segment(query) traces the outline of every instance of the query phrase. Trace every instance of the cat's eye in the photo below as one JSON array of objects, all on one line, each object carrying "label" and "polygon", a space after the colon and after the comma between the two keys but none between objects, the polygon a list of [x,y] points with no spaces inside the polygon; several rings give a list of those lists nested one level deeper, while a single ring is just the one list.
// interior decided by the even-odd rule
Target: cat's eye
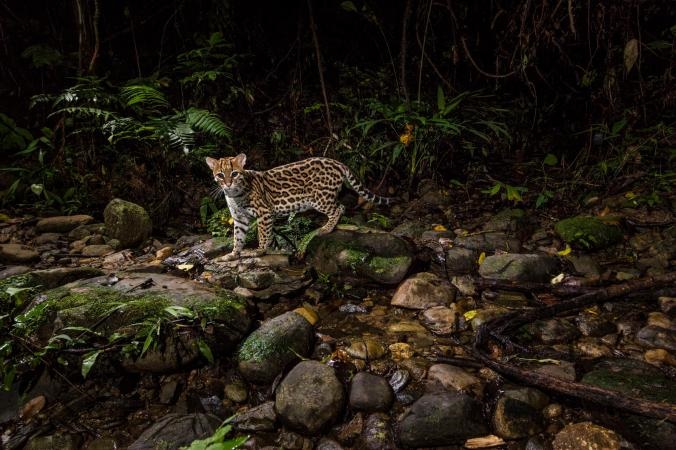
[{"label": "cat's eye", "polygon": [[232,171],[231,174],[231,178],[234,178],[238,176],[239,174],[239,172],[237,171]]},{"label": "cat's eye", "polygon": [[217,177],[221,179],[224,179],[225,177],[224,173],[220,172],[218,174],[217,172]]}]

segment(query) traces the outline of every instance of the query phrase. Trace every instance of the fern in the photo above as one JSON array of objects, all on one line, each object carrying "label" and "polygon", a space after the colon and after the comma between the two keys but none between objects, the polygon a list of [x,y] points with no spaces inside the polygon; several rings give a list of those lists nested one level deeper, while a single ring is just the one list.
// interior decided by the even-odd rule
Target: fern
[{"label": "fern", "polygon": [[125,104],[130,107],[136,105],[149,108],[150,109],[163,109],[169,107],[169,103],[165,95],[158,90],[150,86],[144,85],[132,85],[121,88],[120,95]]},{"label": "fern", "polygon": [[186,119],[186,123],[195,129],[218,138],[231,139],[231,131],[219,117],[207,110],[195,108],[189,108],[185,113]]},{"label": "fern", "polygon": [[110,120],[115,117],[115,112],[104,110],[100,108],[84,106],[72,106],[59,109],[48,115],[48,118],[60,114],[67,114],[78,118],[104,120]]}]

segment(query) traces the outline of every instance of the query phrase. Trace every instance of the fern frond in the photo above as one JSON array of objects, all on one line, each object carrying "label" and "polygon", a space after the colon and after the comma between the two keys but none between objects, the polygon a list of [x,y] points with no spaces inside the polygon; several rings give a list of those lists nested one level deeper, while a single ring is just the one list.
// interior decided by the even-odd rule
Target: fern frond
[{"label": "fern frond", "polygon": [[231,138],[231,130],[217,115],[207,110],[196,108],[189,108],[185,113],[186,119],[186,123],[198,130],[215,137],[229,139]]},{"label": "fern frond", "polygon": [[160,109],[169,107],[169,102],[164,94],[158,90],[150,86],[144,85],[130,85],[122,88],[120,92],[121,97],[127,106],[132,106],[137,105],[146,107],[152,109]]},{"label": "fern frond", "polygon": [[166,131],[166,136],[168,139],[170,148],[181,150],[185,153],[188,153],[195,143],[195,132],[188,123],[182,122],[178,122],[171,128]]},{"label": "fern frond", "polygon": [[105,121],[110,120],[115,117],[115,112],[110,111],[99,108],[82,106],[72,106],[59,109],[46,116],[49,118],[56,115],[65,114],[71,115],[79,118],[96,119],[104,120]]}]

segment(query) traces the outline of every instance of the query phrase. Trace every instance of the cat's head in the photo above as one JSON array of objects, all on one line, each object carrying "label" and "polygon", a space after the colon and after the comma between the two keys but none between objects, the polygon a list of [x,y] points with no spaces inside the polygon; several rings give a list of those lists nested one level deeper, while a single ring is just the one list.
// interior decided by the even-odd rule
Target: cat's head
[{"label": "cat's head", "polygon": [[234,157],[226,157],[218,159],[207,157],[206,162],[211,169],[216,182],[226,195],[231,196],[240,194],[244,187],[243,182],[244,177],[242,175],[244,171],[244,167],[246,162],[246,155],[242,153]]}]

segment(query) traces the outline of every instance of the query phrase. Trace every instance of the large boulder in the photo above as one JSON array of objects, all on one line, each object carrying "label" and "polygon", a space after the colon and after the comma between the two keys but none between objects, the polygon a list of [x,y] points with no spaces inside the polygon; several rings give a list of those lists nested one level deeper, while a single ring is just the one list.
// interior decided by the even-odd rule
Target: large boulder
[{"label": "large boulder", "polygon": [[128,450],[154,450],[159,448],[171,450],[186,446],[198,439],[203,439],[212,435],[219,426],[222,420],[217,417],[209,414],[177,414],[173,413],[164,416],[157,422],[143,432],[128,448]]},{"label": "large boulder", "polygon": [[434,274],[427,272],[423,272],[415,275],[407,279],[398,287],[391,301],[391,305],[411,309],[417,309],[421,310],[435,306],[446,306],[452,303],[455,298],[455,288]]},{"label": "large boulder", "polygon": [[166,372],[179,369],[195,361],[201,355],[200,345],[206,343],[214,354],[232,351],[244,336],[251,322],[246,310],[246,302],[231,292],[214,288],[183,278],[158,274],[126,273],[118,278],[103,276],[77,281],[42,293],[44,301],[31,307],[25,314],[31,318],[30,325],[39,339],[47,341],[52,335],[63,334],[62,329],[68,327],[84,327],[108,337],[115,335],[119,339],[138,340],[150,323],[156,323],[160,318],[172,319],[186,311],[196,320],[203,319],[212,324],[212,332],[205,334],[201,344],[194,333],[179,333],[177,329],[165,325],[159,341],[138,358],[129,355],[121,360],[123,366],[131,371]]},{"label": "large boulder", "polygon": [[293,368],[280,384],[276,392],[275,408],[281,420],[290,427],[308,434],[315,434],[338,418],[342,411],[345,398],[344,388],[336,376],[334,369],[317,361],[308,360],[300,363]]},{"label": "large boulder", "polygon": [[306,253],[309,264],[322,274],[331,275],[354,283],[367,282],[391,285],[398,284],[405,276],[413,261],[414,251],[413,246],[406,240],[389,233],[366,228],[338,229],[326,235],[314,236],[307,246]]},{"label": "large boulder", "polygon": [[272,382],[287,365],[298,359],[298,356],[306,356],[310,353],[314,332],[313,326],[301,315],[293,311],[291,311],[264,322],[259,328],[249,335],[243,343],[238,353],[238,367],[241,374],[250,382],[263,384]]},{"label": "large boulder", "polygon": [[106,232],[110,238],[118,240],[120,244],[118,248],[129,248],[139,245],[150,236],[152,229],[152,222],[149,215],[145,209],[137,204],[116,198],[110,201],[104,210],[104,216]]},{"label": "large boulder", "polygon": [[439,393],[424,395],[413,404],[399,423],[399,440],[404,446],[413,448],[443,446],[463,443],[469,438],[476,437],[488,434],[488,429],[483,419],[482,412],[482,406],[480,402],[464,394]]}]

